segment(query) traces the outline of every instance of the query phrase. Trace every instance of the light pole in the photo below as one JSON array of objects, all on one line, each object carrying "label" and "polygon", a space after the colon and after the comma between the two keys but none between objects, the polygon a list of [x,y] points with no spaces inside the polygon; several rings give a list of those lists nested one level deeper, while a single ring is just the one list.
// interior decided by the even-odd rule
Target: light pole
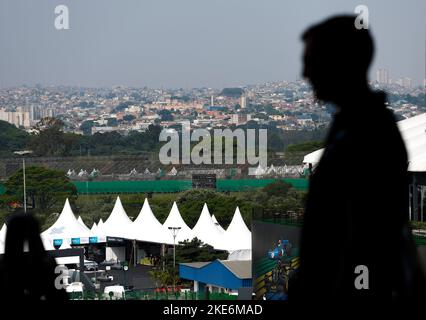
[{"label": "light pole", "polygon": [[173,288],[175,292],[175,275],[176,257],[176,249],[175,251],[176,245],[175,240],[179,231],[182,228],[180,227],[168,227],[168,229],[172,232],[173,240],[173,247],[174,245],[173,252]]},{"label": "light pole", "polygon": [[23,175],[23,187],[24,213],[28,212],[27,211],[26,198],[26,184],[25,165],[25,157],[23,157],[27,154],[31,154],[33,152],[30,150],[23,150],[21,151],[14,151],[14,155],[15,154],[22,156]]}]

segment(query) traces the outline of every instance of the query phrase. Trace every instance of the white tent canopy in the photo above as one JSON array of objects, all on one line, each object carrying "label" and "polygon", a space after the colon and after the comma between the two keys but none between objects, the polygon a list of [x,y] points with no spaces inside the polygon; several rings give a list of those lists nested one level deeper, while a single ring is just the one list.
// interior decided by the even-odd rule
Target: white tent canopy
[{"label": "white tent canopy", "polygon": [[207,204],[205,203],[202,210],[201,214],[196,224],[192,230],[194,237],[196,237],[205,243],[210,245],[216,248],[217,245],[221,242],[222,234],[216,225],[213,221],[208,209]]},{"label": "white tent canopy", "polygon": [[80,215],[77,220],[85,229],[90,230],[86,225],[82,219]]},{"label": "white tent canopy", "polygon": [[145,198],[143,206],[138,216],[132,225],[132,229],[135,239],[139,241],[143,241],[157,243],[164,243],[173,244],[173,239],[170,239],[170,231],[161,224],[157,219],[153,213],[151,209],[147,198]]},{"label": "white tent canopy", "polygon": [[[424,113],[419,115],[406,119],[397,122],[398,127],[407,149],[409,165],[408,171],[417,172],[421,172],[426,171],[426,113]],[[305,155],[303,162],[306,163],[310,163],[314,165],[318,163],[322,155],[324,149],[320,149]]]},{"label": "white tent canopy", "polygon": [[80,243],[89,243],[89,238],[93,236],[92,232],[86,228],[81,225],[75,217],[73,213],[68,199],[66,199],[65,204],[62,211],[60,215],[54,224],[49,228],[41,234],[54,240],[57,239],[63,239],[80,238]]},{"label": "white tent canopy", "polygon": [[[176,202],[174,202],[170,212],[166,220],[163,225],[167,230],[170,227],[179,227],[181,228],[178,232],[176,239],[176,243],[181,242],[179,241],[191,240],[193,239],[193,235],[192,231],[187,225],[183,219],[180,213],[176,204]],[[170,230],[169,232],[172,243],[173,243],[173,238]]]},{"label": "white tent canopy", "polygon": [[239,208],[237,207],[234,214],[233,218],[223,237],[221,237],[221,243],[215,248],[218,249],[230,251],[248,249],[252,249],[252,239],[250,230],[247,227],[241,215]]},{"label": "white tent canopy", "polygon": [[0,254],[3,254],[5,249],[5,241],[7,229],[7,224],[6,226],[5,222],[0,230]]},{"label": "white tent canopy", "polygon": [[245,250],[241,250],[231,251],[228,256],[228,260],[235,260],[239,261],[246,260],[252,260],[252,250],[248,249],[243,249]]},{"label": "white tent canopy", "polygon": [[94,222],[91,228],[91,231],[96,234],[98,226],[97,226],[96,222]]},{"label": "white tent canopy", "polygon": [[118,196],[115,203],[114,207],[110,215],[106,221],[101,225],[101,221],[98,225],[97,235],[99,235],[129,239],[133,240],[134,238],[132,232],[132,223],[133,223],[127,215],[123,207],[119,196]]},{"label": "white tent canopy", "polygon": [[59,248],[59,250],[70,249],[71,247],[72,246],[68,243],[69,242],[65,240],[63,241],[62,242],[62,243]]},{"label": "white tent canopy", "polygon": [[48,238],[50,237],[45,236],[41,236],[41,238],[44,248],[46,251],[55,250],[54,245],[53,247],[52,239]]},{"label": "white tent canopy", "polygon": [[222,234],[225,232],[225,231],[219,223],[214,215],[212,215],[212,219],[216,226]]},{"label": "white tent canopy", "polygon": [[0,240],[1,242],[5,242],[6,235],[7,229],[7,224],[6,226],[5,222],[0,230]]}]

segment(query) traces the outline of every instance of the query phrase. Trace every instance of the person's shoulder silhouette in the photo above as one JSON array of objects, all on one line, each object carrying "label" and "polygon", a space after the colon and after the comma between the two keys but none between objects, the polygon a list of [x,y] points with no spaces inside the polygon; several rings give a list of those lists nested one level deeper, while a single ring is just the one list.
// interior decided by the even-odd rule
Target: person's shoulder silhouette
[{"label": "person's shoulder silhouette", "polygon": [[56,276],[55,271],[56,263],[45,251],[40,235],[40,231],[38,221],[34,218],[32,214],[15,214],[8,220],[5,247],[5,252],[0,265],[0,278],[1,282],[0,299],[8,301],[12,300],[17,302],[47,300],[54,301],[63,301],[68,299],[66,292],[55,288],[55,280]]},{"label": "person's shoulder silhouette", "polygon": [[[323,102],[335,104],[336,110],[327,138],[323,155],[311,176],[301,239],[301,265],[299,274],[289,293],[290,300],[297,301],[318,300],[387,298],[392,293],[393,298],[409,298],[424,292],[423,282],[408,224],[407,157],[406,150],[392,113],[386,106],[384,93],[371,91],[368,82],[368,71],[374,52],[373,40],[368,30],[355,28],[355,15],[333,17],[309,28],[302,36],[305,46],[303,75],[311,84],[316,97]],[[369,271],[360,283],[356,283],[359,269]]]}]

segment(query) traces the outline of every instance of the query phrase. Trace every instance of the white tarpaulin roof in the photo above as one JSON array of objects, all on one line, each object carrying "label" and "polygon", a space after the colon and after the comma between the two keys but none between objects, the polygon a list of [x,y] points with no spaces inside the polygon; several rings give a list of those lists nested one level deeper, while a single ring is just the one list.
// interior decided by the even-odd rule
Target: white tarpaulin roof
[{"label": "white tarpaulin roof", "polygon": [[[191,240],[193,239],[193,235],[192,231],[187,225],[183,219],[180,213],[176,204],[176,202],[174,202],[171,210],[166,220],[163,225],[166,229],[169,227],[179,227],[181,228],[178,232],[176,239],[176,243],[181,242],[179,241]],[[167,230],[170,234],[170,236],[173,242],[173,238],[171,234],[171,231]]]},{"label": "white tarpaulin roof", "polygon": [[222,234],[225,232],[225,231],[219,223],[214,215],[212,215],[212,219],[216,226]]},{"label": "white tarpaulin roof", "polygon": [[153,213],[151,209],[147,198],[146,197],[143,206],[138,216],[132,225],[133,232],[135,240],[157,243],[164,243],[173,244],[173,240],[171,236],[171,232],[159,222]]},{"label": "white tarpaulin roof", "polygon": [[77,220],[86,230],[90,230],[85,224],[80,215]]},{"label": "white tarpaulin roof", "polygon": [[193,231],[193,235],[199,239],[203,242],[212,246],[216,248],[217,245],[221,243],[221,239],[223,234],[221,233],[216,225],[213,221],[208,209],[207,204],[205,203],[202,210],[201,214],[196,224],[192,230]]},{"label": "white tarpaulin roof", "polygon": [[310,163],[314,164],[318,163],[323,153],[324,149],[324,148],[317,150],[304,156],[303,163]]},{"label": "white tarpaulin roof", "polygon": [[98,229],[96,222],[94,222],[91,228],[91,231],[94,233],[98,232],[97,231],[97,227]]},{"label": "white tarpaulin roof", "polygon": [[68,241],[64,240],[66,241],[62,241],[62,243],[59,248],[59,250],[70,249],[72,248],[70,244],[69,245]]},{"label": "white tarpaulin roof", "polygon": [[45,236],[41,236],[41,239],[45,250],[47,251],[51,250],[55,250],[54,245],[53,247],[52,239],[49,239],[51,238]]},{"label": "white tarpaulin roof", "polygon": [[216,249],[231,251],[247,249],[252,249],[252,239],[250,230],[247,227],[241,215],[239,208],[237,206],[232,220],[224,235],[221,238],[221,242]]},{"label": "white tarpaulin roof", "polygon": [[5,222],[0,230],[0,254],[3,254],[5,249],[5,241],[7,229]]},{"label": "white tarpaulin roof", "polygon": [[[86,228],[86,229],[78,222],[73,213],[70,205],[68,199],[66,199],[65,204],[62,211],[60,215],[54,224],[49,228],[42,233],[42,236],[45,236],[51,239],[60,239],[83,238],[87,238],[88,243],[88,238],[93,236],[92,232]],[[86,242],[85,240],[81,243]]]},{"label": "white tarpaulin roof", "polygon": [[[406,119],[397,122],[398,127],[407,149],[409,164],[408,171],[414,171],[421,172],[426,171],[426,113],[424,113],[419,115]],[[320,149],[305,155],[303,162],[315,164],[318,163],[322,155],[324,149]]]},{"label": "white tarpaulin roof", "polygon": [[99,222],[97,233],[99,235],[129,239],[133,240],[134,238],[132,232],[132,223],[133,223],[127,215],[123,207],[119,196],[118,196],[115,203],[114,207],[110,215],[106,221],[101,225]]},{"label": "white tarpaulin roof", "polygon": [[241,250],[231,251],[228,256],[227,260],[237,261],[246,260],[252,260],[252,250],[248,249],[243,249],[245,250]]}]

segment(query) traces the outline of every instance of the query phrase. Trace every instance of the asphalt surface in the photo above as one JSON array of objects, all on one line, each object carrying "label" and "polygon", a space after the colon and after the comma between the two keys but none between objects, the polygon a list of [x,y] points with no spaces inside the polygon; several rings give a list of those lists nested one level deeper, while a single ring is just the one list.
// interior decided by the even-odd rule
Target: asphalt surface
[{"label": "asphalt surface", "polygon": [[[153,268],[148,266],[137,265],[136,267],[130,266],[127,271],[121,270],[112,270],[106,271],[102,269],[96,272],[97,277],[101,276],[102,273],[107,272],[109,276],[113,276],[113,281],[99,281],[100,287],[100,292],[103,292],[103,289],[107,286],[118,285],[122,285],[127,288],[128,286],[134,290],[151,291],[156,288],[154,280],[150,278],[149,272]],[[95,277],[95,272],[85,272],[89,278]]]}]

